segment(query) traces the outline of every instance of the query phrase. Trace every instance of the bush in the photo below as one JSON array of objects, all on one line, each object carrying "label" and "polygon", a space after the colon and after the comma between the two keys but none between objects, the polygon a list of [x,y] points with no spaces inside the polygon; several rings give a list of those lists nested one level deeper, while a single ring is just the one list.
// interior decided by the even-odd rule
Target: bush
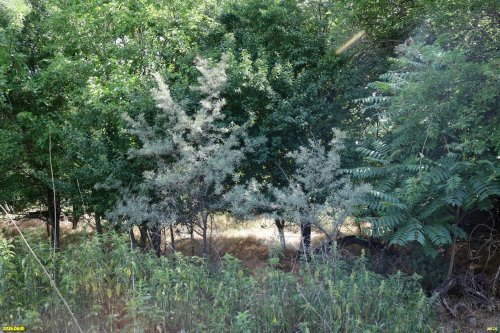
[{"label": "bush", "polygon": [[[170,257],[157,258],[152,254],[131,250],[126,238],[119,235],[110,235],[83,242],[57,254],[58,286],[86,332],[118,331],[151,332],[277,332],[419,332],[431,331],[433,298],[427,298],[418,283],[418,277],[408,277],[399,273],[386,278],[367,270],[364,257],[350,264],[335,256],[303,264],[300,273],[285,272],[276,268],[278,260],[272,257],[267,268],[252,274],[243,269],[239,260],[229,255],[225,256],[218,267],[209,264],[205,259],[177,254]],[[0,294],[2,298],[0,305],[0,325],[10,325],[16,323],[28,326],[30,330],[46,332],[55,329],[77,331],[69,315],[50,287],[49,283],[24,248],[15,240],[11,245],[4,241],[0,245]],[[51,252],[41,243],[35,250],[38,254]],[[50,270],[51,257],[41,255]]]}]

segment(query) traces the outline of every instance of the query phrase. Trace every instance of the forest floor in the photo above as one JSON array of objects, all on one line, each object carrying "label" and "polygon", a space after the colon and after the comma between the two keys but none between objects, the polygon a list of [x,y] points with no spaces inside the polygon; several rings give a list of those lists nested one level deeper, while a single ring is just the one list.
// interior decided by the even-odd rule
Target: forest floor
[{"label": "forest floor", "polygon": [[[300,228],[293,226],[285,227],[286,251],[281,252],[277,228],[272,220],[261,219],[248,222],[235,222],[225,217],[219,217],[211,231],[211,258],[216,261],[228,253],[242,261],[243,266],[254,272],[268,265],[268,259],[280,253],[280,267],[286,271],[299,272],[301,262],[296,260],[296,254],[300,244]],[[493,311],[464,304],[462,300],[450,294],[449,299],[450,304],[463,304],[467,307],[467,316],[460,318],[454,318],[441,306],[437,308],[437,319],[435,332],[489,332],[500,330],[500,299],[496,299],[496,310]],[[63,218],[61,222],[61,243],[63,247],[79,241],[86,236],[91,237],[93,233],[92,223],[85,220],[81,221],[77,229],[72,229],[72,224],[69,219]],[[25,234],[29,234],[31,239],[47,239],[46,226],[44,219],[18,217],[16,222]],[[177,240],[176,249],[186,255],[191,255],[192,248],[188,235],[181,232],[176,235]],[[0,215],[0,237],[9,237],[18,233],[8,220]],[[342,255],[348,259],[359,256],[363,249],[358,245],[351,245],[341,250]],[[354,235],[360,232],[358,226],[352,225],[347,225],[340,230],[343,235]],[[317,247],[325,240],[324,236],[318,232],[312,232],[312,248]],[[200,246],[199,237],[195,237],[197,240],[194,247],[195,253],[199,253]],[[172,252],[166,242],[163,248],[165,252]],[[134,230],[137,237],[139,232]]]}]

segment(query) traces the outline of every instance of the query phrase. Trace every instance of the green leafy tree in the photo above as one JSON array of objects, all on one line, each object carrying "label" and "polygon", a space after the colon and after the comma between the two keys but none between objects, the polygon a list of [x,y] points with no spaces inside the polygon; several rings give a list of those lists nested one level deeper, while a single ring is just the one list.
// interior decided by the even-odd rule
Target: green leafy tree
[{"label": "green leafy tree", "polygon": [[66,103],[66,94],[73,86],[62,80],[56,80],[58,72],[54,54],[50,48],[49,28],[46,22],[52,11],[45,1],[33,1],[27,2],[1,2],[6,9],[6,18],[12,12],[11,21],[7,20],[0,59],[4,83],[2,94],[4,103],[0,104],[2,121],[0,125],[1,136],[0,151],[2,158],[0,164],[1,182],[5,185],[0,192],[0,200],[7,202],[16,210],[36,204],[41,204],[47,207],[51,239],[55,249],[59,248],[60,191],[66,180],[60,161],[66,146],[62,139],[61,127],[67,114]]},{"label": "green leafy tree", "polygon": [[[382,44],[369,34],[341,53],[336,53],[345,42],[365,28],[353,12],[351,6],[341,1],[322,1],[249,1],[228,3],[223,9],[220,18],[225,34],[222,44],[230,56],[228,71],[228,88],[225,93],[228,118],[243,122],[242,117],[250,113],[254,115],[254,125],[248,134],[270,138],[266,144],[248,158],[242,167],[242,182],[254,178],[260,183],[267,183],[275,187],[286,186],[288,182],[285,175],[294,173],[294,164],[287,154],[307,144],[309,137],[327,142],[331,135],[331,128],[336,127],[348,133],[346,144],[349,148],[343,151],[343,165],[353,165],[358,159],[352,148],[355,138],[361,136],[368,122],[367,117],[352,100],[366,95],[365,85],[386,69],[386,55],[391,53],[394,41]],[[284,220],[278,219],[276,223],[279,231],[283,236]],[[268,192],[268,198],[274,197]]]},{"label": "green leafy tree", "polygon": [[[140,112],[152,112],[154,107],[148,92],[151,86],[144,86],[142,78],[154,69],[160,69],[177,84],[178,91],[186,90],[194,77],[191,64],[201,39],[213,29],[204,12],[209,2],[177,2],[162,5],[154,1],[139,3],[125,0],[111,3],[104,1],[84,1],[33,0],[28,2],[18,1],[1,1],[2,37],[0,55],[0,85],[2,89],[1,118],[2,141],[0,145],[2,186],[0,200],[19,210],[41,202],[50,210],[54,205],[46,201],[52,188],[49,160],[49,135],[52,143],[51,151],[55,182],[57,206],[72,206],[76,217],[84,213],[95,215],[98,231],[102,230],[99,223],[103,214],[113,206],[118,196],[117,183],[129,183],[138,177],[148,164],[127,160],[126,153],[134,141],[122,131],[124,124],[121,113],[136,115]],[[106,184],[105,188],[96,188],[96,184]],[[159,19],[160,14],[171,19]]]},{"label": "green leafy tree", "polygon": [[[500,192],[498,157],[500,139],[496,125],[498,121],[498,77],[494,57],[497,51],[490,45],[499,36],[492,27],[494,23],[487,10],[464,13],[464,7],[457,8],[452,6],[445,13],[453,11],[462,13],[460,25],[456,21],[443,23],[441,15],[429,20],[430,27],[423,27],[420,33],[397,48],[398,57],[393,60],[393,70],[381,76],[381,80],[369,85],[375,91],[373,95],[362,100],[367,108],[375,112],[374,122],[366,147],[361,149],[369,165],[352,171],[355,175],[364,179],[377,179],[372,194],[373,230],[376,236],[388,236],[391,243],[404,245],[416,241],[425,247],[429,254],[437,255],[437,247],[454,244],[454,240],[466,237],[463,227],[464,220],[479,210],[492,210]],[[465,37],[463,30],[454,30],[467,23],[475,28],[467,30],[465,44],[460,40]],[[454,246],[452,247],[449,275],[453,268]],[[435,27],[438,22],[442,30]]]}]

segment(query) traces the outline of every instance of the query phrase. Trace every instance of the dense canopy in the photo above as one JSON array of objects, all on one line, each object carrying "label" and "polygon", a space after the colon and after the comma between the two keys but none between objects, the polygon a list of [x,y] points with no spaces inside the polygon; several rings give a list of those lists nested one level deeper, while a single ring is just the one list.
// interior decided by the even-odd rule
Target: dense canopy
[{"label": "dense canopy", "polygon": [[[239,219],[272,218],[277,224],[283,251],[285,226],[300,226],[302,260],[311,260],[311,231],[325,235],[330,247],[339,240],[344,223],[363,225],[357,238],[391,251],[409,251],[410,260],[428,260],[425,265],[439,265],[440,276],[429,284],[435,287],[453,274],[456,243],[466,239],[480,224],[492,229],[499,216],[500,179],[499,83],[499,2],[492,0],[376,0],[112,0],[0,0],[0,204],[14,214],[36,209],[46,212],[47,229],[54,253],[64,247],[60,229],[61,214],[71,215],[75,228],[82,217],[100,235],[128,235],[133,245],[144,250],[153,249],[158,257],[166,253],[165,242],[175,251],[175,237],[185,233],[191,240],[191,254],[209,256],[214,217],[224,214]],[[237,312],[231,331],[245,332],[263,328],[247,324],[256,313]],[[293,327],[285,324],[275,331],[310,331],[300,323]],[[178,330],[204,331],[183,321]],[[203,241],[197,254],[192,242],[198,237]],[[3,268],[2,250],[7,245],[0,242],[0,273]],[[323,324],[314,328],[326,331],[333,328]]]}]

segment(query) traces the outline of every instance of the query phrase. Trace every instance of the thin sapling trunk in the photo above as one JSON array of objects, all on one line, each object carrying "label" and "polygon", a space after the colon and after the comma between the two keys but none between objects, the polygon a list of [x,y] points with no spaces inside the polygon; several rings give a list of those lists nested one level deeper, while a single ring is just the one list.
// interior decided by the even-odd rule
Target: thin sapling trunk
[{"label": "thin sapling trunk", "polygon": [[280,244],[283,251],[284,249],[285,251],[286,247],[285,234],[284,233],[285,221],[282,219],[275,219],[275,223],[278,230]]}]

